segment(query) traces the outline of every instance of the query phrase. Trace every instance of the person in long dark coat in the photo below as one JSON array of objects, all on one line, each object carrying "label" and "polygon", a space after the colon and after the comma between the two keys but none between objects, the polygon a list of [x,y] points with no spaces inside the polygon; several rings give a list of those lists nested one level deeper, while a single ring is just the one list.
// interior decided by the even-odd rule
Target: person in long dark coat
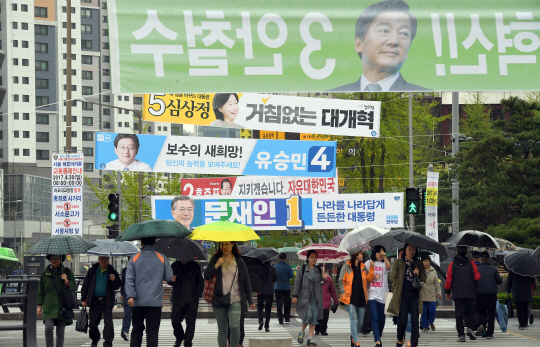
[{"label": "person in long dark coat", "polygon": [[510,271],[508,276],[507,285],[507,292],[508,294],[512,293],[513,301],[516,305],[518,322],[519,322],[519,331],[524,329],[529,326],[527,320],[528,316],[528,307],[529,303],[533,301],[532,285],[535,281],[534,277],[523,276],[511,271]]}]

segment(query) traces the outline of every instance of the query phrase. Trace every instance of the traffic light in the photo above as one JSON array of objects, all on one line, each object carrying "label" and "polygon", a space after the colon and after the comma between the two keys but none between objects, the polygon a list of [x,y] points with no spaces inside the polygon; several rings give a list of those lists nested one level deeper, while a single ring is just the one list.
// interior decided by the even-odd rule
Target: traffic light
[{"label": "traffic light", "polygon": [[107,238],[112,239],[116,239],[119,235],[119,231],[120,225],[117,221],[115,224],[105,227],[108,229],[108,233]]},{"label": "traffic light", "polygon": [[119,194],[115,193],[111,193],[108,197],[109,202],[108,207],[109,211],[108,215],[108,219],[109,221],[118,222],[120,218],[120,210],[119,212],[120,205]]},{"label": "traffic light", "polygon": [[405,213],[408,214],[415,214],[415,215],[420,213],[420,190],[417,188],[406,188],[406,198]]},{"label": "traffic light", "polygon": [[427,199],[427,190],[423,189],[420,194],[421,194],[421,205],[420,212],[421,214],[425,214],[426,213]]}]

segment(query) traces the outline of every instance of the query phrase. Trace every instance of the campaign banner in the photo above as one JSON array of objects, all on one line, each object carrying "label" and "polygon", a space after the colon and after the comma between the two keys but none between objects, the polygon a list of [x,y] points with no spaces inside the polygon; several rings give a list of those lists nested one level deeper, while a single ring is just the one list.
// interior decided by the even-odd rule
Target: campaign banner
[{"label": "campaign banner", "polygon": [[145,94],[143,105],[143,119],[148,121],[190,124],[231,128],[261,130],[261,136],[264,131],[283,131],[285,125],[288,132],[354,136],[361,137],[379,137],[380,127],[380,117],[381,101],[368,101],[275,95],[244,93],[217,93],[213,94],[181,93],[179,94]]},{"label": "campaign banner", "polygon": [[53,153],[52,160],[52,202],[51,235],[77,235],[82,236],[83,230],[83,186],[84,182],[83,167],[83,154],[71,153]]},{"label": "campaign banner", "polygon": [[181,7],[171,0],[109,0],[108,5],[108,22],[111,56],[113,93],[198,93],[239,91],[246,92],[315,92],[329,91],[346,92],[371,91],[486,91],[490,90],[523,91],[537,90],[540,73],[538,58],[540,43],[540,2],[536,0],[504,1],[480,0],[405,0],[343,0],[338,2],[318,0],[261,0],[218,2],[211,0],[184,0]]},{"label": "campaign banner", "polygon": [[336,141],[314,141],[310,142],[286,140],[280,141],[244,139],[148,135],[105,133],[97,132],[95,145],[96,149],[95,169],[110,170],[210,174],[233,175],[278,176],[311,177],[336,177]]},{"label": "campaign banner", "polygon": [[[426,232],[426,236],[431,238],[438,242],[439,241],[438,232],[438,188],[439,172],[428,172],[427,175],[426,196],[424,201],[425,205],[425,214]],[[434,261],[439,265],[439,256],[435,254],[431,256]]]},{"label": "campaign banner", "polygon": [[339,188],[336,183],[337,179],[332,177],[322,178],[314,178],[270,176],[241,176],[237,177],[221,177],[190,179],[181,178],[181,187],[182,195],[196,196],[219,195],[232,195],[236,196],[257,195],[284,195],[289,196],[292,194],[339,194]]},{"label": "campaign banner", "polygon": [[[404,223],[403,198],[403,193],[376,193],[372,194],[315,194],[280,196],[235,196],[219,197],[193,196],[195,206],[190,227],[194,227],[221,220],[226,220],[247,225],[256,230],[319,229],[353,229],[360,226],[375,225],[382,227],[403,227]],[[174,196],[152,196],[152,219],[173,220],[171,205]]]}]

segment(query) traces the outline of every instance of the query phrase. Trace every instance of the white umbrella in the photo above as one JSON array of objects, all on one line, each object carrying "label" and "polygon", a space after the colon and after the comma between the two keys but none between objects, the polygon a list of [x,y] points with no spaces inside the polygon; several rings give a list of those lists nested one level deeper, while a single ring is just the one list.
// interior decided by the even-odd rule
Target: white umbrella
[{"label": "white umbrella", "polygon": [[381,227],[375,226],[362,226],[364,227],[359,227],[346,234],[342,240],[339,246],[339,250],[346,251],[352,248],[361,246],[366,244],[373,240],[386,234],[389,230]]},{"label": "white umbrella", "polygon": [[100,240],[95,240],[94,242],[97,246],[87,251],[86,253],[101,256],[117,257],[120,256],[130,256],[139,253],[139,249],[129,241],[124,241],[116,242],[112,239],[104,239]]}]

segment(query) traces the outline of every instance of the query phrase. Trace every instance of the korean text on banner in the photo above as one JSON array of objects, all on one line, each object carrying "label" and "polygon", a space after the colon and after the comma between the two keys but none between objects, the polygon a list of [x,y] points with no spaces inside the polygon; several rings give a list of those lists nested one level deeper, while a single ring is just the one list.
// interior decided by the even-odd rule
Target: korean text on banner
[{"label": "korean text on banner", "polygon": [[[437,91],[537,90],[540,73],[538,57],[540,45],[540,2],[536,0],[505,1],[479,0],[404,0],[341,0],[338,7],[335,2],[323,0],[273,0],[229,1],[225,7],[212,0],[184,0],[179,7],[169,0],[111,0],[107,2],[112,72],[113,93],[196,93],[241,91],[246,92],[292,92]],[[379,53],[380,47],[389,48]]]},{"label": "korean text on banner", "polygon": [[[278,196],[274,195],[262,196],[229,196],[225,197],[209,196],[193,196],[195,203],[195,207],[190,227],[195,227],[219,220],[226,220],[250,226],[255,230],[324,229],[352,229],[365,225],[375,225],[383,227],[403,227],[404,223],[403,200],[403,193],[377,193],[373,194],[327,194]],[[152,219],[173,219],[171,203],[174,196],[152,196]]]},{"label": "korean text on banner", "polygon": [[284,195],[289,196],[292,194],[338,194],[339,191],[336,178],[332,177],[322,178],[287,177],[275,176],[241,176],[239,177],[223,177],[188,179],[181,179],[181,187],[182,195],[198,196],[217,195],[233,195],[237,196],[256,195]]},{"label": "korean text on banner", "polygon": [[261,130],[266,131],[283,131],[285,125],[288,132],[325,134],[364,137],[379,137],[381,103],[377,101],[368,101],[274,95],[243,93],[231,93],[199,94],[187,93],[185,94],[148,94],[144,95],[143,119],[149,121],[191,124],[232,128]]},{"label": "korean text on banner", "polygon": [[336,177],[336,141],[296,141],[286,140],[280,141],[264,140],[171,136],[104,133],[96,133],[96,150],[95,169],[132,171],[211,174],[271,176],[316,177]]},{"label": "korean text on banner", "polygon": [[51,234],[52,236],[65,234],[82,236],[83,230],[83,154],[64,154],[54,153],[52,159],[52,217]]},{"label": "korean text on banner", "polygon": [[[427,176],[426,197],[424,203],[426,204],[425,209],[426,231],[426,236],[427,236],[439,242],[438,233],[438,186],[439,172],[428,172]],[[432,260],[439,264],[439,255],[432,255]]]}]

